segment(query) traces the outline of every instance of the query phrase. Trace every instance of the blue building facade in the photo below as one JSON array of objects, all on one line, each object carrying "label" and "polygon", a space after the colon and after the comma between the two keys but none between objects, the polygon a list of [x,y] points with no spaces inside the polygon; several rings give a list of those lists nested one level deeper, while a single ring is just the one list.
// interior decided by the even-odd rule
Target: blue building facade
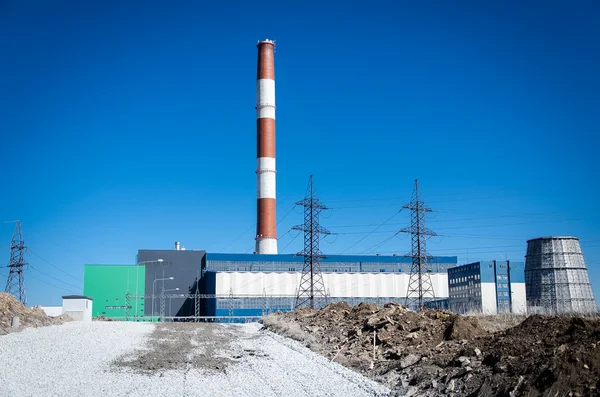
[{"label": "blue building facade", "polygon": [[525,279],[523,262],[503,261],[492,261],[490,262],[475,262],[448,269],[449,305],[450,310],[460,313],[481,312],[489,314],[504,313],[525,313]]}]

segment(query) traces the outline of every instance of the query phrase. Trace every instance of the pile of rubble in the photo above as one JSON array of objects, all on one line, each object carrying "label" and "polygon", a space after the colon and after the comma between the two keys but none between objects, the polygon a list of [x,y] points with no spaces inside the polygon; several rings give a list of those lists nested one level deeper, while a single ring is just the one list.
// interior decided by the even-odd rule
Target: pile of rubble
[{"label": "pile of rubble", "polygon": [[398,396],[410,395],[425,396],[449,395],[462,396],[575,395],[585,396],[600,394],[600,319],[531,316],[518,325],[493,334],[482,327],[477,318],[457,315],[447,311],[427,311],[416,313],[396,303],[388,303],[384,307],[364,303],[352,308],[344,302],[332,304],[321,310],[302,309],[286,313],[273,314],[262,319],[264,326],[273,331],[303,342],[311,349],[383,383],[394,390]]},{"label": "pile of rubble", "polygon": [[[38,327],[55,324],[60,324],[66,321],[70,321],[69,317],[65,315],[54,317],[47,316],[41,308],[29,309],[11,295],[7,293],[0,293],[0,336],[8,333],[30,327]],[[17,316],[19,325],[18,328],[13,328],[13,317]]]}]

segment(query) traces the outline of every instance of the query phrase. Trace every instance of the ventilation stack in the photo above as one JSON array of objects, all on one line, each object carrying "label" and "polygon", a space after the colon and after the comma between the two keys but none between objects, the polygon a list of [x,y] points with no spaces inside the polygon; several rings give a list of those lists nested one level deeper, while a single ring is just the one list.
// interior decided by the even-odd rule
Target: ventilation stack
[{"label": "ventilation stack", "polygon": [[527,304],[529,312],[554,314],[563,313],[588,313],[597,311],[596,305],[583,255],[580,246],[578,237],[543,237],[527,241],[527,251],[525,267],[526,295]]},{"label": "ventilation stack", "polygon": [[257,124],[257,214],[256,254],[277,254],[276,213],[276,175],[275,152],[275,87],[274,64],[274,41],[270,40],[258,41],[258,56],[256,92],[257,100],[256,110]]}]

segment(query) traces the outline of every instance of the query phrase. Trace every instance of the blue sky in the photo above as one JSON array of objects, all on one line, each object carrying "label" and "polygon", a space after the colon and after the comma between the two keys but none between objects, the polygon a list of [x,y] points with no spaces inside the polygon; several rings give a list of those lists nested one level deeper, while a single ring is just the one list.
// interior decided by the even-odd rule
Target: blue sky
[{"label": "blue sky", "polygon": [[[265,38],[276,39],[278,208],[280,251],[299,252],[302,239],[288,229],[303,220],[293,203],[303,197],[309,174],[314,174],[321,199],[334,209],[323,216],[323,225],[340,234],[322,243],[324,253],[405,253],[411,248],[407,236],[391,237],[408,223],[408,213],[400,213],[370,234],[410,199],[414,178],[419,178],[425,199],[435,211],[429,218],[429,226],[439,234],[428,243],[431,254],[458,255],[460,262],[499,259],[524,260],[527,239],[547,235],[574,235],[580,237],[596,296],[600,298],[600,240],[598,204],[597,133],[600,129],[600,31],[598,2],[373,2],[243,2],[21,2],[6,0],[0,3],[0,92],[1,172],[0,220],[21,219],[32,268],[25,275],[30,304],[58,304],[62,294],[81,291],[84,263],[133,264],[137,248],[170,248],[177,239],[188,249],[250,253],[254,245],[255,199],[255,111],[256,41]],[[8,263],[13,223],[0,223],[0,264]]]}]

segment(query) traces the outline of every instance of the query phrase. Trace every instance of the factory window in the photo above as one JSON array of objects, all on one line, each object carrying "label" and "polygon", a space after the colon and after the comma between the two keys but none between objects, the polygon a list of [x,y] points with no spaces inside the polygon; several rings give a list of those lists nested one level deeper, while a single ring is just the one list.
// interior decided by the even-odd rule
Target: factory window
[{"label": "factory window", "polygon": [[492,268],[492,264],[489,264],[488,267],[491,268]]},{"label": "factory window", "polygon": [[500,267],[501,268],[506,268],[506,265],[505,264],[501,264]]}]

